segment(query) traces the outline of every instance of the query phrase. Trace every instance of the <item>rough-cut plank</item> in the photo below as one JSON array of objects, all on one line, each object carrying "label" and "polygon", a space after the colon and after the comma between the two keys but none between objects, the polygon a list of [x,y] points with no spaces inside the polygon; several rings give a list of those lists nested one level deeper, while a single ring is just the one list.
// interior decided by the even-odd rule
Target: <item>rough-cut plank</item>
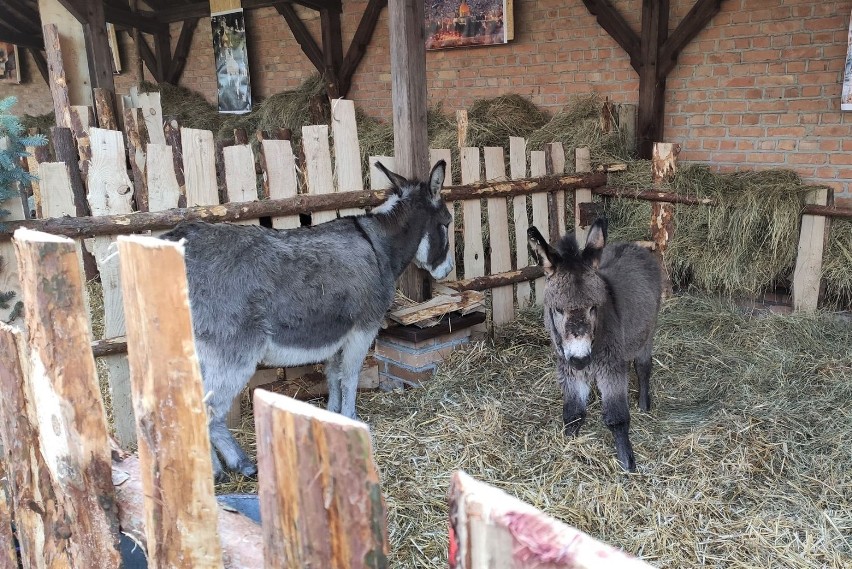
[{"label": "rough-cut plank", "polygon": [[[802,215],[792,293],[794,310],[809,312],[815,311],[818,307],[821,278],[824,243],[824,237],[826,230],[826,218],[822,216],[808,215]],[[805,197],[806,204],[826,206],[828,198],[828,188],[821,188],[810,192]]]},{"label": "rough-cut plank", "polygon": [[466,310],[483,304],[484,300],[483,295],[475,291],[471,291],[463,293],[451,295],[440,294],[427,301],[389,312],[388,317],[397,322],[404,325],[416,324],[416,323],[459,310]]},{"label": "rough-cut plank", "polygon": [[[132,186],[124,164],[124,144],[122,132],[93,128],[90,133],[92,148],[92,159],[88,180],[88,199],[93,215],[127,214],[132,211],[131,198]],[[91,248],[97,262],[102,284],[104,315],[104,337],[109,338],[125,335],[125,318],[121,294],[118,260],[114,254],[114,237],[103,236],[94,238]],[[115,433],[120,444],[126,449],[136,443],[136,431],[134,426],[128,362],[124,355],[105,356],[113,410]]]},{"label": "rough-cut plank", "polygon": [[30,381],[39,427],[41,447],[54,490],[61,522],[45,534],[58,552],[57,558],[66,559],[70,567],[119,568],[118,523],[111,474],[106,417],[100,394],[94,360],[89,347],[90,336],[82,298],[83,280],[73,240],[21,229],[15,232],[15,245],[21,277],[28,332]]},{"label": "rough-cut plank", "polygon": [[[550,166],[549,174],[554,175],[560,175],[564,174],[566,161],[564,149],[561,142],[557,142],[547,145],[548,159]],[[555,191],[557,216],[556,219],[556,228],[559,237],[566,234],[566,207],[567,199],[565,191]]]},{"label": "rough-cut plank", "polygon": [[86,180],[89,165],[91,158],[91,150],[88,130],[94,125],[94,115],[92,107],[72,105],[70,109],[70,127],[77,145],[78,153],[80,161],[80,167],[82,178]]},{"label": "rough-cut plank", "polygon": [[3,458],[8,465],[8,476],[16,522],[16,536],[19,543],[23,568],[44,568],[49,561],[65,557],[62,550],[67,544],[65,539],[59,539],[46,528],[56,527],[60,514],[50,481],[44,457],[40,449],[38,424],[28,378],[28,356],[23,332],[0,322],[0,385],[3,395],[0,399],[0,434],[4,450]]},{"label": "rough-cut plank", "polygon": [[258,389],[254,393],[255,422],[257,428],[259,497],[263,522],[265,567],[310,567],[362,569],[388,567],[388,542],[385,505],[380,486],[379,474],[374,462],[370,433],[365,424],[296,400]]},{"label": "rough-cut plank", "polygon": [[163,128],[163,117],[161,103],[161,94],[157,92],[141,93],[138,95],[140,111],[145,123],[150,142],[158,144],[166,144]]},{"label": "rough-cut plank", "polygon": [[71,127],[71,113],[67,81],[64,68],[58,28],[56,24],[47,24],[42,27],[49,75],[50,79],[49,83],[53,102],[56,121],[57,126]]},{"label": "rough-cut plank", "polygon": [[[529,255],[526,235],[529,226],[528,209],[528,199],[526,195],[513,197],[513,216],[515,244],[516,269],[520,270],[529,265]],[[523,137],[510,137],[510,176],[513,181],[527,178],[526,143]],[[516,288],[517,302],[520,309],[530,306],[531,288],[529,282],[518,282]]]},{"label": "rough-cut plank", "polygon": [[254,156],[251,147],[247,144],[239,144],[223,148],[226,185],[228,202],[245,202],[256,201],[258,198]]},{"label": "rough-cut plank", "polygon": [[93,91],[98,127],[106,129],[115,130],[119,129],[114,107],[114,101],[113,94],[110,90],[103,88],[94,88]]},{"label": "rough-cut plank", "polygon": [[[549,212],[546,194],[534,194],[532,197],[532,223],[545,235],[549,234]],[[544,151],[530,151],[530,173],[533,178],[546,175],[546,156]],[[535,280],[535,303],[540,306],[543,304],[544,286],[544,278]]]},{"label": "rough-cut plank", "polygon": [[200,366],[195,352],[182,245],[145,236],[122,236],[118,241],[123,297],[128,317],[127,336],[140,462],[145,499],[147,548],[149,562],[161,567],[214,568],[223,566],[221,548],[216,531],[216,516],[210,442],[207,429],[207,415],[204,407]]},{"label": "rough-cut plank", "polygon": [[80,170],[80,164],[76,146],[73,135],[70,129],[65,127],[51,127],[51,135],[56,161],[65,163],[68,167],[76,212],[76,216],[81,217],[91,215],[86,198],[86,192]]},{"label": "rough-cut plank", "polygon": [[[316,195],[332,193],[334,189],[330,150],[328,138],[328,127],[324,125],[303,126],[303,137],[302,144],[304,148],[307,189],[307,193]],[[336,212],[331,211],[312,213],[312,226],[329,221],[337,217]]]},{"label": "rough-cut plank", "polygon": [[[334,142],[335,172],[338,192],[355,191],[363,191],[360,150],[356,121],[354,102],[346,99],[339,99],[332,102],[332,133]],[[340,216],[363,214],[363,209],[348,208],[340,210]]]},{"label": "rough-cut plank", "polygon": [[[488,198],[487,205],[491,259],[490,273],[495,274],[511,270],[511,250],[508,219],[508,211],[506,198]],[[514,306],[514,291],[512,286],[495,288],[492,292],[492,318],[494,326],[499,326],[512,321],[515,313]],[[506,172],[503,148],[498,147],[486,147],[484,151],[485,171],[486,181],[504,181],[506,177]]]},{"label": "rough-cut plank", "polygon": [[375,167],[375,162],[380,162],[388,169],[395,172],[395,161],[394,157],[386,156],[369,156],[368,161],[370,168],[370,184],[371,190],[380,190],[389,189],[391,185],[390,181],[382,171]]},{"label": "rough-cut plank", "polygon": [[0,458],[0,569],[18,569],[18,565],[15,540],[13,535],[12,526],[13,518],[11,501],[7,500],[7,496],[11,496],[11,485],[6,467],[6,461],[5,456]]},{"label": "rough-cut plank", "polygon": [[148,144],[147,149],[147,166],[146,164],[149,207],[150,211],[158,211],[176,208],[180,197],[180,190],[173,164],[173,152],[171,146],[159,144]]},{"label": "rough-cut plank", "polygon": [[144,121],[140,116],[141,109],[136,108],[125,109],[124,121],[125,125],[127,151],[134,184],[134,198],[138,211],[150,211],[146,169],[147,163],[145,152],[148,136]]},{"label": "rough-cut plank", "polygon": [[457,147],[460,149],[467,146],[468,132],[469,123],[467,109],[460,109],[456,111],[457,133]]},{"label": "rough-cut plank", "polygon": [[[222,554],[225,569],[264,569],[261,527],[248,518],[238,513],[226,510],[223,506],[217,504],[215,513],[218,517],[218,539],[221,544]],[[144,549],[146,548],[145,509],[145,497],[143,486],[140,461],[136,456],[129,456],[118,462],[114,461],[112,467],[115,489],[122,532],[130,537]]]},{"label": "rough-cut plank", "polygon": [[[32,193],[34,205],[35,217],[43,217],[41,207],[41,199],[40,178],[38,177],[39,165],[42,162],[50,162],[50,151],[47,145],[41,146],[28,146],[24,148],[27,154],[25,159],[27,171],[35,177],[29,182]],[[30,129],[29,135],[37,134],[37,129]],[[0,142],[0,149],[4,145]]]},{"label": "rough-cut plank", "polygon": [[509,495],[503,491],[473,479],[462,471],[455,471],[452,476],[448,499],[450,514],[450,550],[455,556],[449,560],[450,567],[456,569],[652,569],[649,565],[576,529],[551,518],[532,506]]},{"label": "rough-cut plank", "polygon": [[[287,140],[262,140],[261,145],[261,164],[265,180],[268,185],[269,199],[279,199],[295,197],[298,192],[298,184],[295,160],[291,142]],[[300,226],[300,220],[297,214],[288,216],[277,216],[272,218],[272,224],[274,228],[279,229],[295,228]]]},{"label": "rough-cut plank", "polygon": [[[479,199],[470,199],[462,202],[464,241],[464,278],[474,278],[485,275],[484,250],[483,245],[481,204]],[[461,149],[461,178],[462,184],[471,184],[481,181],[479,148],[466,147]]]},{"label": "rough-cut plank", "polygon": [[[448,233],[448,244],[449,250],[453,256],[453,268],[448,274],[446,278],[454,281],[457,277],[456,240],[455,218],[456,216],[456,202],[447,201],[446,204],[453,218],[447,229]],[[453,177],[452,162],[452,157],[450,149],[430,149],[430,170],[439,160],[444,160],[446,164],[444,183],[445,186],[452,184]]]},{"label": "rough-cut plank", "polygon": [[[124,215],[94,217],[12,221],[0,225],[0,241],[8,240],[15,229],[25,227],[60,235],[75,237],[128,234],[140,231],[169,228],[182,221],[201,220],[212,222],[231,221],[336,209],[342,207],[370,207],[379,205],[385,201],[388,192],[377,190],[359,192],[349,192],[341,194],[312,195],[302,194],[292,198],[210,206],[201,206],[158,212],[140,212]],[[487,183],[445,187],[441,194],[446,202],[493,197],[510,197],[559,190],[572,190],[578,187],[599,187],[606,176],[603,172],[581,176],[567,176],[505,182],[493,184]],[[386,183],[386,178],[373,167],[371,174]]]},{"label": "rough-cut plank", "polygon": [[218,204],[219,200],[217,184],[213,134],[209,131],[195,129],[181,128],[181,135],[182,151],[184,164],[183,168],[186,186],[186,202],[188,207]]},{"label": "rough-cut plank", "polygon": [[[578,244],[582,245],[585,243],[589,226],[583,224],[583,217],[580,212],[581,204],[592,202],[592,190],[588,188],[577,188],[574,193],[574,203],[575,235]],[[582,173],[590,171],[591,167],[590,151],[588,147],[575,148],[575,172]]]}]

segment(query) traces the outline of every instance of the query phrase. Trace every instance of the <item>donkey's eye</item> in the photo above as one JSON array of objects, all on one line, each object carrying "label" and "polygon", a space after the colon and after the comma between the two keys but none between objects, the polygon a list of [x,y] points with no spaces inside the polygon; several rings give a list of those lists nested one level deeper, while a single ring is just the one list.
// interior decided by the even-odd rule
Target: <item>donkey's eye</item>
[{"label": "donkey's eye", "polygon": [[596,308],[595,306],[591,306],[589,310],[589,316],[590,318],[594,318],[596,314]]},{"label": "donkey's eye", "polygon": [[556,307],[554,309],[559,315],[563,315],[564,313],[562,308]]}]

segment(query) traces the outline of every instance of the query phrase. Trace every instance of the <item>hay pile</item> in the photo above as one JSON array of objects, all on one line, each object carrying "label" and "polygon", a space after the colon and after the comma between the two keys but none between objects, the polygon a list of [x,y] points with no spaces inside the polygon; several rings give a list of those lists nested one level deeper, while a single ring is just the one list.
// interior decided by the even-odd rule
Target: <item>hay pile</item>
[{"label": "hay pile", "polygon": [[827,250],[824,252],[823,281],[825,285],[825,294],[824,303],[827,308],[846,310],[852,309],[852,221],[836,218],[831,220],[831,225]]},{"label": "hay pile", "polygon": [[139,86],[139,92],[160,92],[161,105],[164,116],[176,115],[179,121],[181,127],[205,130],[216,132],[221,121],[216,105],[210,103],[203,95],[190,89],[165,83],[160,84],[144,81]]},{"label": "hay pile", "polygon": [[[393,566],[409,568],[446,567],[447,490],[450,473],[459,467],[562,520],[662,567],[733,567],[842,568],[852,563],[852,449],[852,325],[831,315],[762,316],[750,318],[729,305],[697,297],[678,297],[665,304],[658,328],[654,372],[654,412],[638,413],[633,392],[631,434],[640,473],[628,477],[618,469],[610,435],[600,420],[600,402],[593,396],[588,424],[579,438],[567,441],[561,434],[561,397],[555,384],[548,342],[538,313],[528,313],[498,333],[494,348],[481,344],[453,353],[435,379],[419,390],[359,395],[359,416],[371,425],[389,511]],[[217,490],[253,491],[255,484],[244,481]],[[251,429],[250,416],[246,414],[245,433]]]}]

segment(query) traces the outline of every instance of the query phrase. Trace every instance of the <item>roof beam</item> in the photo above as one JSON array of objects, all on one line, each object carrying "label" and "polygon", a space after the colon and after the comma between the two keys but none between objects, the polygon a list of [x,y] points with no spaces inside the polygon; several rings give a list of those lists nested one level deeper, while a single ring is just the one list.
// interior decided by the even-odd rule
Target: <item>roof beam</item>
[{"label": "roof beam", "polygon": [[623,17],[613,6],[609,0],[582,0],[590,13],[595,16],[601,26],[622,48],[630,58],[631,66],[638,72],[641,64],[640,49],[640,37],[632,30]]},{"label": "roof beam", "polygon": [[106,21],[120,27],[138,29],[142,32],[151,34],[168,33],[168,24],[158,20],[154,12],[146,11],[141,11],[134,13],[127,9],[122,9],[106,4],[104,7],[104,13]]},{"label": "roof beam", "polygon": [[182,25],[179,37],[176,45],[168,75],[167,82],[177,85],[182,75],[190,48],[192,36],[200,18],[192,18],[184,21]]},{"label": "roof beam", "polygon": [[44,49],[42,37],[19,32],[12,26],[1,20],[0,21],[0,41],[12,43],[20,47],[39,49]]},{"label": "roof beam", "polygon": [[[315,10],[328,9],[342,14],[342,5],[341,0],[242,0],[242,6],[244,10],[268,7],[278,7],[282,5],[299,4]],[[156,11],[156,17],[160,22],[167,23],[182,21],[192,18],[205,18],[210,16],[210,6],[208,1],[178,6],[172,8]]]},{"label": "roof beam", "polygon": [[276,5],[276,9],[286,20],[295,38],[305,54],[321,74],[324,72],[324,59],[322,51],[303,22],[296,13],[292,5],[288,3]]},{"label": "roof beam", "polygon": [[351,85],[351,81],[358,66],[366,51],[376,27],[379,16],[389,0],[369,0],[346,54],[340,68],[340,77],[339,77],[341,96],[346,96]]},{"label": "roof beam", "polygon": [[678,55],[710,22],[715,15],[720,11],[722,0],[698,0],[674,31],[664,43],[659,52],[659,60],[658,75],[666,77],[676,64]]}]

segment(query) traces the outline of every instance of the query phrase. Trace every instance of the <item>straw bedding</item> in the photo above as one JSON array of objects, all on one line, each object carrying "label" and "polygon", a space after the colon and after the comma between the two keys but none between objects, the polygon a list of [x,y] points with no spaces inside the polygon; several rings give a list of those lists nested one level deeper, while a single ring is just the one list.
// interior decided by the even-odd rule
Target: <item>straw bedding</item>
[{"label": "straw bedding", "polygon": [[[388,507],[393,566],[409,568],[446,567],[447,489],[450,474],[458,467],[607,542],[623,548],[659,567],[849,567],[852,562],[852,361],[852,324],[839,315],[747,315],[726,302],[686,295],[665,303],[657,330],[653,383],[655,400],[652,414],[639,413],[631,393],[632,433],[639,473],[626,476],[617,465],[610,435],[601,422],[599,401],[593,396],[587,424],[579,438],[570,440],[560,435],[561,403],[540,312],[530,311],[499,332],[493,345],[479,343],[454,353],[423,389],[360,395],[358,413],[371,427]],[[240,435],[246,448],[253,448],[251,416],[247,407]],[[255,483],[241,479],[218,487],[218,491],[255,491]]]}]

